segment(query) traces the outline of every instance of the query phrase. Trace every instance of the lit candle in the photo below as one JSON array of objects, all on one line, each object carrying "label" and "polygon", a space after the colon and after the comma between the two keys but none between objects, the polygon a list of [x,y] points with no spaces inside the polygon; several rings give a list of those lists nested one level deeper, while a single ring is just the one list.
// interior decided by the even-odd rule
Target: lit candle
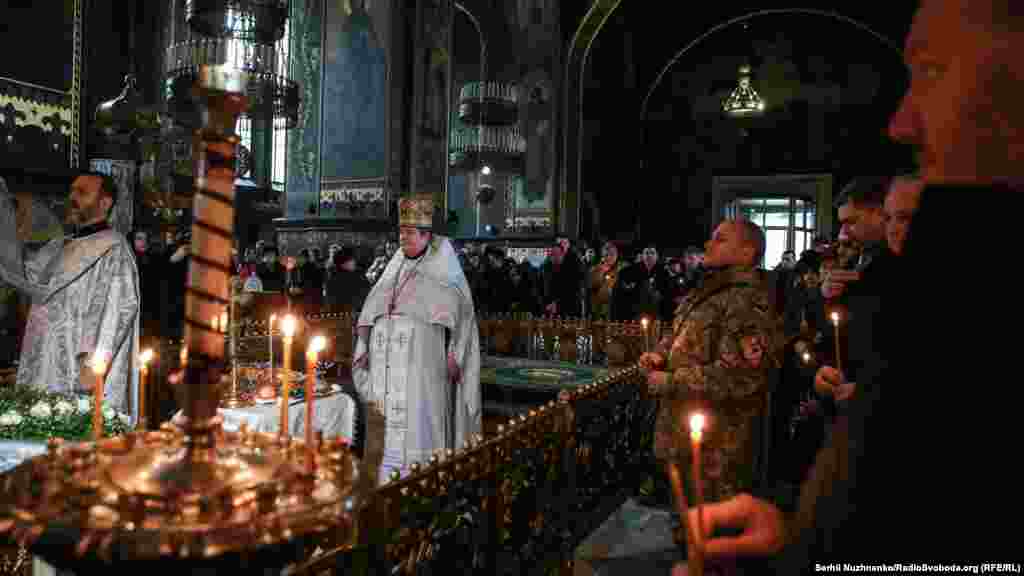
[{"label": "lit candle", "polygon": [[644,342],[645,352],[650,350],[649,334],[648,329],[648,325],[649,321],[647,317],[643,317],[641,320],[642,325],[644,334]]},{"label": "lit candle", "polygon": [[683,486],[682,476],[678,464],[674,461],[669,461],[668,466],[669,477],[675,497],[684,532],[686,536],[688,576],[703,576],[703,556],[698,545],[696,529],[689,520],[689,510]]},{"label": "lit candle", "polygon": [[136,425],[137,429],[146,430],[146,398],[147,388],[146,384],[149,368],[148,369],[149,362],[154,358],[154,353],[152,349],[147,348],[141,353],[139,358],[140,364],[140,381],[138,393],[138,419]]},{"label": "lit candle", "polygon": [[289,314],[284,316],[281,322],[281,327],[284,345],[283,352],[284,353],[283,364],[284,368],[282,377],[279,434],[286,435],[290,434],[289,417],[290,378],[291,358],[291,350],[292,342],[296,329],[296,319],[293,315]]},{"label": "lit candle", "polygon": [[291,300],[292,275],[293,261],[291,257],[287,257],[285,260],[286,274],[286,284],[284,292],[286,297],[287,307],[288,312],[290,313],[292,305]]},{"label": "lit candle", "polygon": [[273,384],[273,370],[274,366],[273,345],[273,326],[276,319],[276,314],[271,314],[268,321],[268,339],[269,359],[270,379]]},{"label": "lit candle", "polygon": [[702,553],[703,547],[704,528],[703,513],[703,482],[701,456],[701,446],[702,434],[705,423],[705,418],[702,413],[698,412],[692,415],[690,419],[691,438],[693,450],[693,473],[695,489],[695,493],[698,515],[698,545]]},{"label": "lit candle", "polygon": [[103,421],[102,404],[104,393],[104,384],[107,367],[106,355],[102,351],[98,350],[94,353],[91,365],[94,374],[96,378],[94,386],[94,405],[93,424],[94,440],[98,442],[103,436]]},{"label": "lit candle", "polygon": [[305,433],[306,455],[306,472],[312,474],[315,468],[314,457],[314,435],[313,428],[314,388],[316,377],[315,371],[319,353],[326,348],[326,340],[324,336],[319,335],[312,338],[307,349],[306,358],[307,362],[305,384]]},{"label": "lit candle", "polygon": [[834,324],[836,360],[836,366],[838,371],[842,374],[842,369],[840,347],[840,334],[839,330],[840,316],[839,312],[833,311],[830,316],[833,324]]},{"label": "lit candle", "polygon": [[811,356],[809,352],[805,351],[802,356],[803,360],[806,364],[810,364],[811,362]]}]

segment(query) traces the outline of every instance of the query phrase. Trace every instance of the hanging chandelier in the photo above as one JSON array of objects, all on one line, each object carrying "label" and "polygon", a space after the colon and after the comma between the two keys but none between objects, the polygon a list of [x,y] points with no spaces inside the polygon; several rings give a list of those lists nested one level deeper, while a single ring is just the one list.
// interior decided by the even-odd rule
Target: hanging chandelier
[{"label": "hanging chandelier", "polygon": [[749,65],[742,65],[739,70],[739,78],[738,83],[728,97],[723,100],[722,106],[725,113],[731,116],[742,117],[756,115],[763,113],[765,105],[763,100],[751,84],[751,74],[752,70]]},{"label": "hanging chandelier", "polygon": [[285,57],[277,52],[276,43],[283,37],[288,14],[288,0],[185,0],[183,14],[174,16],[185,31],[183,39],[170,42],[165,53],[166,96],[170,110],[188,111],[191,87],[195,84],[200,69],[205,66],[218,66],[244,73],[248,76],[247,95],[251,105],[243,116],[273,118],[275,127],[290,129],[297,125],[300,101],[298,84],[285,76]]}]

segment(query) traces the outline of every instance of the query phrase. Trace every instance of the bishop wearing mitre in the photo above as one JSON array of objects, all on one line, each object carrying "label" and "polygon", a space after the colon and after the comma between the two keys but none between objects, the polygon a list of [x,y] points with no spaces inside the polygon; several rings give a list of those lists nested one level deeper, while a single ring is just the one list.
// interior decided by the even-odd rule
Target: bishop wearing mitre
[{"label": "bishop wearing mitre", "polygon": [[404,475],[413,463],[426,463],[436,450],[461,448],[470,437],[481,430],[481,406],[479,338],[472,295],[457,256],[448,238],[432,233],[433,201],[429,194],[401,198],[399,205],[399,228],[400,250],[396,251],[368,295],[358,321],[358,335],[353,366],[353,380],[363,397],[374,408],[383,412],[385,419],[384,452],[378,478],[386,482],[394,472]]}]

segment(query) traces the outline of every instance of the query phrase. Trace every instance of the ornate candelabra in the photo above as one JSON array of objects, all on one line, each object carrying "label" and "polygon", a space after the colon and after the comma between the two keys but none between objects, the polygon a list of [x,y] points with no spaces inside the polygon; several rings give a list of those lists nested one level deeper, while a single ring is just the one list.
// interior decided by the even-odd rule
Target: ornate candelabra
[{"label": "ornate candelabra", "polygon": [[203,123],[193,138],[195,189],[192,231],[193,248],[186,297],[185,338],[181,356],[182,369],[175,376],[184,416],[158,430],[78,444],[50,441],[47,454],[29,460],[0,478],[0,532],[61,568],[93,573],[112,561],[184,561],[192,571],[214,567],[218,574],[251,566],[271,567],[295,561],[302,547],[288,548],[298,540],[319,531],[336,530],[341,538],[351,537],[358,500],[353,488],[359,466],[344,443],[315,440],[311,467],[306,464],[308,450],[304,442],[245,430],[235,433],[223,432],[217,411],[224,372],[225,337],[216,327],[228,304],[234,213],[234,157],[239,138],[233,133],[238,114],[247,106],[247,73],[225,66],[203,66],[193,93],[200,104]]}]

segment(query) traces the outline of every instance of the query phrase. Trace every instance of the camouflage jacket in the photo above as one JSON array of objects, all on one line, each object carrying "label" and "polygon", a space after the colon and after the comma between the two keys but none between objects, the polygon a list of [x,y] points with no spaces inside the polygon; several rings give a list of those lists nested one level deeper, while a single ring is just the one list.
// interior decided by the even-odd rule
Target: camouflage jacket
[{"label": "camouflage jacket", "polygon": [[695,408],[702,408],[708,420],[701,451],[707,501],[721,500],[752,487],[755,443],[760,437],[759,418],[764,412],[771,371],[780,368],[781,351],[784,344],[781,321],[772,306],[764,273],[750,269],[736,268],[721,271],[707,278],[702,287],[690,292],[676,309],[672,335],[659,343],[658,350],[667,360],[668,381],[653,392],[661,399],[655,432],[655,455],[662,459],[675,459],[687,469],[692,461],[688,417]]}]

